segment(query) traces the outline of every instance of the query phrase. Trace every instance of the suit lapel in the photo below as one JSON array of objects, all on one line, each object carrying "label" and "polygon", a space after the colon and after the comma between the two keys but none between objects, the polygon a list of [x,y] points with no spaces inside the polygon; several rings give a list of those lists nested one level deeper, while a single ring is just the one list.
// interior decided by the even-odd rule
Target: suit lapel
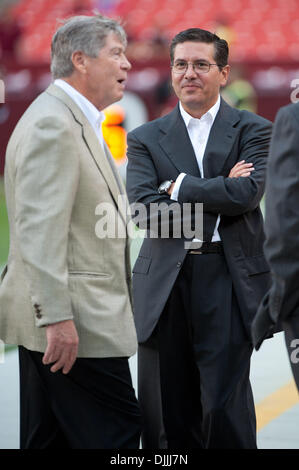
[{"label": "suit lapel", "polygon": [[168,115],[162,121],[160,125],[161,133],[161,137],[159,141],[160,145],[177,169],[179,173],[184,173],[195,176],[200,177],[200,172],[191,142],[184,122],[179,111],[178,104],[175,109]]},{"label": "suit lapel", "polygon": [[126,194],[125,188],[121,178],[116,167],[113,157],[110,151],[108,146],[104,140],[104,151],[107,159],[109,163],[113,173],[114,177],[117,182],[120,194]]},{"label": "suit lapel", "polygon": [[118,186],[118,195],[122,197],[117,199],[118,207],[120,213],[125,223],[126,223],[127,219],[127,208],[129,204],[125,187],[116,167],[113,157],[105,141],[104,142],[104,149],[107,161],[108,161],[113,174]]},{"label": "suit lapel", "polygon": [[117,182],[113,173],[112,168],[102,147],[93,129],[89,123],[83,125],[82,130],[82,134],[86,144],[89,149],[90,153],[96,164],[98,168],[105,180],[109,188],[113,198],[117,205],[118,198],[120,191]]},{"label": "suit lapel", "polygon": [[[112,167],[113,162],[110,164],[105,153],[110,151],[108,149],[104,151],[91,125],[83,113],[73,100],[60,88],[54,85],[50,85],[46,92],[60,99],[69,108],[75,119],[82,127],[82,136],[89,150],[91,156],[95,162],[98,169],[104,178],[112,196],[124,220],[126,220],[123,204],[119,204],[118,198],[120,194],[120,188]],[[114,157],[110,156],[111,160]]]},{"label": "suit lapel", "polygon": [[222,174],[222,172],[225,162],[229,155],[238,131],[237,129],[233,127],[240,119],[238,111],[231,107],[221,99],[221,104],[218,112],[210,132],[203,160],[204,177],[208,178],[212,178]]}]

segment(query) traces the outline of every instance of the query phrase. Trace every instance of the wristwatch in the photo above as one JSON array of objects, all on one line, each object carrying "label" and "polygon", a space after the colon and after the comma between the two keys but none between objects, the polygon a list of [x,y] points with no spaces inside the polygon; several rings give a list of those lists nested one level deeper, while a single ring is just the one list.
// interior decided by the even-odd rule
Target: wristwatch
[{"label": "wristwatch", "polygon": [[167,180],[163,182],[162,182],[158,189],[158,193],[161,194],[166,194],[169,189],[172,183],[174,183],[174,181],[172,180]]}]

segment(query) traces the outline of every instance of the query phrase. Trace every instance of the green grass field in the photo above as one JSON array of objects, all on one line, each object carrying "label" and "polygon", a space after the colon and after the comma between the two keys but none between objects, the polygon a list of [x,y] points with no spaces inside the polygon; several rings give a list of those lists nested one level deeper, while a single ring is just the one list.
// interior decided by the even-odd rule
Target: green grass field
[{"label": "green grass field", "polygon": [[5,201],[3,180],[4,179],[0,178],[0,266],[6,263],[8,253],[9,241],[9,232],[7,214]]}]

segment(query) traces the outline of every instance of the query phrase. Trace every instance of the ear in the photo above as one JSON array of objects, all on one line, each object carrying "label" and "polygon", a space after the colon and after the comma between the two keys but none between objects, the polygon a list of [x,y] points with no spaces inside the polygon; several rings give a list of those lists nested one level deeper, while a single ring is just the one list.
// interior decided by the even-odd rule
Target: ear
[{"label": "ear", "polygon": [[77,51],[73,52],[71,59],[74,67],[78,72],[85,74],[86,72],[87,57],[86,56],[82,51]]},{"label": "ear", "polygon": [[228,65],[226,65],[226,66],[222,68],[221,73],[221,77],[220,86],[225,86],[227,82],[230,70],[230,66]]}]

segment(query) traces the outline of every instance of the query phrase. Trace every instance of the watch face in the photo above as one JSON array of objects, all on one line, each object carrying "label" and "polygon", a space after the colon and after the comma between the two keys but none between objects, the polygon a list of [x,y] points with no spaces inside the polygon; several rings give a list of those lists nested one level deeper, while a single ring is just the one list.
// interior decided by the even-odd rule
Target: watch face
[{"label": "watch face", "polygon": [[163,193],[167,192],[167,191],[169,188],[171,184],[171,181],[164,181],[159,187],[159,193]]}]

